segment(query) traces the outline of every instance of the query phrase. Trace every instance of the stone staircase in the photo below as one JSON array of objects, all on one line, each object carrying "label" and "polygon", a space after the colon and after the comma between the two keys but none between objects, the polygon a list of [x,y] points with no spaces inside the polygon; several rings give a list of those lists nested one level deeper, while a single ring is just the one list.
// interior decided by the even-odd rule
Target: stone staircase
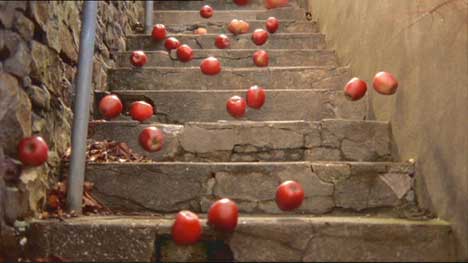
[{"label": "stone staircase", "polygon": [[[260,0],[253,0],[249,7],[237,7],[230,0],[211,1],[155,1],[155,21],[162,23],[182,42],[194,48],[195,59],[189,63],[181,63],[165,52],[162,43],[154,42],[148,35],[134,35],[127,38],[127,50],[144,49],[150,61],[143,69],[132,68],[129,62],[129,52],[117,53],[118,67],[109,71],[109,86],[112,92],[119,95],[126,106],[136,100],[145,100],[157,106],[158,113],[150,124],[140,124],[125,116],[110,122],[91,121],[89,135],[92,139],[124,141],[134,150],[151,158],[155,162],[139,163],[88,163],[86,179],[95,183],[94,196],[116,214],[111,216],[80,217],[61,221],[33,221],[29,233],[29,245],[36,256],[58,256],[76,261],[395,261],[455,261],[454,242],[450,227],[446,222],[425,217],[418,209],[414,188],[413,163],[392,160],[390,123],[366,120],[366,101],[350,102],[345,99],[341,89],[351,76],[347,68],[338,66],[334,52],[326,49],[325,37],[318,32],[317,24],[306,20],[304,10],[290,0],[290,6],[275,10],[264,10]],[[268,16],[275,16],[281,20],[280,32],[273,34],[263,48],[270,53],[270,67],[257,69],[252,63],[252,53],[258,48],[250,41],[250,35],[231,36],[232,49],[218,51],[213,44],[217,33],[226,32],[225,26],[233,17],[248,20],[252,30],[262,26]],[[230,235],[217,233],[206,226],[205,215],[211,203],[223,196],[236,200],[241,212],[237,231]],[[170,230],[175,213],[183,209],[199,212],[204,224],[203,241],[193,246],[177,246],[171,241]],[[225,110],[226,100],[233,95],[243,95],[252,84],[267,88],[267,102],[261,110],[249,110],[243,120],[233,120]],[[289,213],[279,211],[274,200],[276,187],[284,180],[297,180],[304,187],[306,198],[300,209]],[[151,124],[161,128],[167,136],[162,152],[147,154],[138,145],[137,138],[140,131]],[[212,54],[221,60],[224,69],[218,76],[204,76],[198,68],[200,60]],[[215,15],[209,20],[201,19],[197,11],[205,2],[215,7]],[[192,31],[199,26],[207,27],[210,34],[203,36],[193,35]],[[104,94],[96,92],[96,102]]]}]

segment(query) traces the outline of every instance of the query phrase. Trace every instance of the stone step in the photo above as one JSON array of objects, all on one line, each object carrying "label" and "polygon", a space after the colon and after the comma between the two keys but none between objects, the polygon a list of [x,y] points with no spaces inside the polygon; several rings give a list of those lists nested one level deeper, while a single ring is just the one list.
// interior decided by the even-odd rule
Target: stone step
[{"label": "stone step", "polygon": [[[135,121],[115,121],[105,122],[99,121],[91,122],[89,128],[89,137],[96,141],[111,140],[127,143],[132,150],[156,161],[197,161],[220,162],[294,161],[391,161],[390,127],[388,122],[368,121],[357,121],[334,119],[327,119],[318,122],[290,121],[260,122],[242,121],[203,123],[194,122],[183,125],[175,125],[155,123],[141,124]],[[140,132],[148,126],[154,126],[160,128],[165,134],[165,146],[159,153],[147,153],[139,146],[137,138]]]},{"label": "stone step", "polygon": [[[231,49],[325,49],[325,39],[323,34],[313,33],[276,33],[270,35],[269,40],[260,48],[253,43],[251,39],[251,34],[244,34],[236,36],[227,33],[231,40]],[[215,39],[218,33],[213,34],[202,35],[186,34],[169,34],[168,37],[176,37],[181,43],[189,45],[194,49],[215,49]],[[147,51],[156,50],[166,50],[164,46],[164,41],[154,41],[149,35],[138,34],[140,35],[129,35],[127,38],[127,50],[131,51],[136,50],[143,50]]]},{"label": "stone step", "polygon": [[455,241],[450,226],[447,222],[439,220],[414,221],[401,219],[346,217],[273,216],[240,216],[237,230],[232,234],[224,236],[211,230],[206,224],[206,219],[202,220],[204,227],[202,241],[193,246],[176,246],[170,236],[174,215],[162,217],[124,216],[111,216],[103,217],[95,216],[58,220],[34,221],[29,229],[28,248],[36,258],[54,255],[73,261],[104,262],[112,261],[129,262],[206,262],[210,261],[241,262],[335,262],[339,261],[348,262],[380,262],[384,261],[405,262],[447,262],[456,260]]},{"label": "stone step", "polygon": [[[246,50],[214,49],[210,50],[206,49],[198,49],[194,51],[194,59],[187,63],[183,63],[178,60],[175,50],[171,52],[163,51],[154,51],[146,52],[148,60],[146,67],[199,67],[201,61],[209,56],[214,56],[220,60],[223,68],[226,67],[256,67],[253,61],[253,55],[256,50]],[[288,67],[299,66],[337,66],[337,61],[334,51],[324,50],[277,50],[267,50],[270,57],[269,66],[273,67],[290,66]],[[123,67],[132,67],[130,62],[131,52],[120,52],[115,54],[118,66]]]},{"label": "stone step", "polygon": [[[165,1],[155,1],[154,6],[155,10],[198,10],[204,5],[210,5],[213,9],[218,10],[230,10],[228,9],[237,10],[244,10],[261,9],[265,9],[264,0],[250,0],[249,4],[243,6],[239,6],[235,4],[232,0],[216,0],[194,1],[179,1],[167,0]],[[289,0],[288,5],[290,7],[298,7],[297,1],[293,0]]]},{"label": "stone step", "polygon": [[276,189],[281,182],[288,180],[295,180],[303,186],[305,194],[305,200],[299,209],[292,213],[319,215],[345,209],[356,212],[371,209],[396,208],[414,204],[413,175],[413,165],[409,163],[365,162],[242,162],[235,163],[176,162],[157,162],[153,163],[88,163],[86,170],[86,180],[94,183],[93,196],[105,206],[115,212],[124,213],[167,213],[187,209],[196,212],[207,212],[213,201],[222,198],[229,198],[236,201],[242,213],[282,214],[275,202]]},{"label": "stone step", "polygon": [[[362,120],[366,115],[366,99],[355,102],[347,100],[341,91],[302,89],[288,90],[272,89],[267,91],[266,101],[261,110],[249,110],[241,120],[264,121],[301,120],[314,121],[330,118],[355,119]],[[215,122],[221,120],[234,120],[226,110],[226,100],[235,95],[244,96],[247,89],[237,90],[192,90],[188,89],[168,91],[160,90],[113,90],[123,101],[125,105],[137,100],[145,100],[157,107],[159,121],[174,124],[190,122]],[[101,94],[97,93],[96,102],[100,100]],[[99,115],[95,116],[99,119]]]},{"label": "stone step", "polygon": [[[228,24],[224,22],[200,21],[199,23],[185,24],[165,24],[166,28],[170,33],[175,34],[175,33],[182,34],[190,34],[194,32],[194,30],[200,27],[207,29],[208,32],[214,34],[227,33],[229,32],[227,28]],[[303,21],[287,20],[281,20],[279,29],[278,29],[277,33],[300,33],[304,32],[315,33],[319,33],[318,23],[314,22]],[[250,32],[252,32],[256,29],[261,28],[265,28],[265,20],[248,20],[250,27]]]},{"label": "stone step", "polygon": [[187,89],[194,90],[230,90],[247,89],[254,85],[259,85],[269,90],[289,89],[287,90],[304,89],[338,91],[342,92],[344,86],[351,77],[348,68],[344,67],[337,68],[333,67],[304,66],[300,67],[276,67],[260,68],[256,67],[240,68],[223,67],[221,72],[215,76],[204,75],[198,66],[194,67],[169,67],[119,68],[108,70],[108,85],[111,90],[183,90]]},{"label": "stone step", "polygon": [[224,22],[229,23],[232,19],[253,20],[265,20],[270,17],[276,17],[277,19],[300,20],[305,21],[305,10],[300,8],[277,8],[279,9],[265,10],[215,10],[211,18],[207,19],[201,17],[199,10],[157,10],[153,12],[153,18],[155,23],[168,24],[182,24],[204,22],[204,21],[213,22]]}]

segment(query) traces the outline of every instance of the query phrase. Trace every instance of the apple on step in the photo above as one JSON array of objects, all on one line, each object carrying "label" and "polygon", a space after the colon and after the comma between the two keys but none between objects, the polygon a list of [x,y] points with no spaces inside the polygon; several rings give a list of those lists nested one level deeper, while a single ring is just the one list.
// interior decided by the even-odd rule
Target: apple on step
[{"label": "apple on step", "polygon": [[139,50],[137,51],[133,51],[131,54],[131,58],[130,60],[132,65],[136,67],[143,67],[147,62],[147,56],[144,51]]},{"label": "apple on step", "polygon": [[257,29],[253,32],[252,36],[252,40],[257,46],[261,46],[261,45],[265,44],[268,39],[269,35],[269,33],[263,29]]},{"label": "apple on step", "polygon": [[266,28],[269,33],[275,33],[279,28],[279,20],[277,18],[273,17],[269,17],[266,21]]},{"label": "apple on step", "polygon": [[180,46],[180,42],[177,38],[173,37],[169,37],[171,38],[166,39],[165,44],[165,48],[170,51],[174,49],[176,49]]},{"label": "apple on step", "polygon": [[236,95],[227,100],[226,108],[229,114],[235,118],[240,118],[244,116],[246,111],[246,103],[245,99],[241,97]]},{"label": "apple on step", "polygon": [[304,191],[301,185],[297,182],[289,180],[284,182],[277,188],[276,197],[276,202],[279,208],[284,211],[289,211],[294,210],[300,207],[303,202],[304,198]]},{"label": "apple on step", "polygon": [[149,119],[153,116],[154,112],[153,106],[150,104],[144,101],[134,101],[130,106],[130,114],[133,120],[136,120],[142,122]]},{"label": "apple on step", "polygon": [[172,237],[175,243],[179,245],[192,245],[198,242],[201,238],[202,231],[202,227],[201,222],[199,218],[196,214],[192,212],[187,210],[183,210],[178,213],[174,222],[171,229]]},{"label": "apple on step", "polygon": [[212,204],[208,212],[208,225],[212,226],[217,230],[230,233],[234,231],[237,225],[238,221],[238,207],[236,203],[231,200],[227,198],[224,198],[219,200]]},{"label": "apple on step", "polygon": [[111,94],[113,95],[107,95],[99,101],[99,110],[103,117],[107,119],[111,119],[116,117],[120,115],[122,111],[123,107],[123,105],[121,101],[117,95]]},{"label": "apple on step", "polygon": [[164,144],[164,136],[163,132],[159,129],[155,127],[148,127],[144,129],[143,129],[139,136],[139,143],[142,148],[146,151],[151,152],[157,152],[161,150],[163,148]]},{"label": "apple on step", "polygon": [[230,40],[225,34],[221,34],[217,36],[215,40],[215,44],[217,48],[222,49],[228,48],[230,45]]},{"label": "apple on step", "polygon": [[155,24],[152,31],[152,38],[157,41],[159,41],[165,39],[167,35],[167,31],[164,25],[162,24]]},{"label": "apple on step", "polygon": [[208,5],[204,5],[200,10],[200,16],[204,18],[209,18],[213,16],[214,11],[212,7]]},{"label": "apple on step", "polygon": [[202,61],[200,65],[201,72],[207,75],[216,75],[220,73],[221,71],[221,64],[217,58],[210,56]]},{"label": "apple on step", "polygon": [[192,60],[193,56],[193,51],[191,47],[185,44],[183,44],[177,48],[177,53],[178,59],[182,62],[188,62]]},{"label": "apple on step", "polygon": [[263,50],[259,50],[254,53],[253,58],[254,64],[259,67],[267,67],[269,63],[269,56],[267,52]]},{"label": "apple on step", "polygon": [[266,97],[265,89],[256,85],[251,87],[248,89],[246,99],[247,104],[250,108],[259,109],[264,105]]}]

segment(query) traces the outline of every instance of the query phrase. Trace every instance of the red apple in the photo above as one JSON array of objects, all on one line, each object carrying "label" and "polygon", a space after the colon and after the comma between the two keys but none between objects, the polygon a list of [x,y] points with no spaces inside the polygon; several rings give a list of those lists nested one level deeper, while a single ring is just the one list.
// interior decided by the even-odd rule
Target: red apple
[{"label": "red apple", "polygon": [[239,96],[233,96],[227,101],[227,105],[226,106],[227,110],[230,114],[232,116],[236,118],[240,118],[244,116],[246,109],[246,103],[245,99]]},{"label": "red apple", "polygon": [[250,108],[259,109],[264,105],[266,97],[265,89],[256,85],[251,87],[248,89],[246,99],[247,104]]},{"label": "red apple", "polygon": [[107,119],[111,119],[116,117],[120,115],[122,111],[123,107],[123,105],[121,101],[117,95],[107,95],[103,98],[101,100],[99,103],[99,110],[103,117]]},{"label": "red apple", "polygon": [[221,64],[218,59],[217,59],[214,57],[208,57],[201,62],[200,66],[201,72],[207,75],[216,75],[221,72]]},{"label": "red apple", "polygon": [[155,24],[152,31],[152,38],[157,41],[165,39],[167,35],[167,32],[165,26],[162,24]]},{"label": "red apple", "polygon": [[264,44],[265,44],[268,39],[269,35],[268,32],[262,29],[256,29],[252,35],[252,40],[256,45],[260,46]]},{"label": "red apple", "polygon": [[154,113],[153,106],[150,104],[144,101],[135,101],[137,102],[133,102],[130,106],[130,114],[133,120],[136,120],[142,122],[152,117]]},{"label": "red apple", "polygon": [[170,51],[170,50],[177,49],[180,45],[180,41],[174,37],[172,37],[168,38],[165,42],[165,48]]},{"label": "red apple", "polygon": [[192,48],[185,44],[183,44],[177,48],[177,55],[178,57],[181,62],[188,62],[192,60],[193,56],[193,52]]},{"label": "red apple", "polygon": [[300,207],[304,199],[304,191],[301,185],[294,181],[285,181],[277,188],[276,197],[276,202],[279,208],[284,211],[290,211]]},{"label": "red apple", "polygon": [[179,245],[191,245],[197,243],[201,238],[202,230],[202,226],[200,220],[197,215],[192,212],[185,210],[178,212],[172,228],[172,237],[175,243]]},{"label": "red apple", "polygon": [[230,41],[228,37],[224,34],[221,34],[217,36],[215,42],[216,47],[218,47],[220,49],[224,49],[229,47],[230,45]]},{"label": "red apple", "polygon": [[386,72],[380,72],[375,75],[375,76],[373,80],[373,86],[376,91],[381,94],[386,95],[390,95],[394,94],[397,90],[398,86],[398,82],[396,78],[390,73]]},{"label": "red apple", "polygon": [[163,132],[159,129],[155,127],[147,127],[140,133],[139,138],[139,143],[141,147],[145,150],[149,152],[155,152],[159,151],[163,148],[164,142],[164,136]]},{"label": "red apple", "polygon": [[267,67],[269,63],[269,56],[267,52],[263,50],[259,50],[255,52],[253,56],[253,60],[256,66],[261,67]]},{"label": "red apple", "polygon": [[240,6],[243,6],[248,4],[249,2],[249,0],[234,0],[234,3]]},{"label": "red apple", "polygon": [[194,30],[194,34],[201,35],[206,35],[208,32],[206,28],[205,28],[199,27],[201,28],[196,28],[198,29]]},{"label": "red apple", "polygon": [[354,101],[361,99],[366,93],[367,89],[367,83],[363,81],[358,78],[354,77],[356,78],[352,78],[345,86],[344,89],[344,93],[347,99]]},{"label": "red apple", "polygon": [[136,67],[143,67],[147,62],[147,55],[142,51],[133,51],[131,55],[131,64]]},{"label": "red apple", "polygon": [[236,19],[234,19],[229,23],[228,28],[228,29],[232,34],[236,35],[241,34],[241,25],[240,20]]},{"label": "red apple", "polygon": [[233,232],[237,226],[238,220],[238,207],[235,202],[231,201],[230,199],[224,198],[213,203],[208,212],[208,224],[212,226],[217,230],[225,232]]},{"label": "red apple", "polygon": [[46,162],[48,158],[48,153],[49,149],[47,144],[42,137],[38,136],[30,136],[32,137],[23,138],[19,143],[17,148],[19,160],[25,165],[30,166],[39,166]]},{"label": "red apple", "polygon": [[279,20],[277,18],[273,17],[269,17],[266,22],[266,28],[269,33],[274,33],[278,30],[279,26]]},{"label": "red apple", "polygon": [[287,5],[288,4],[288,0],[265,0],[265,4],[266,8],[270,9],[273,8],[282,7]]},{"label": "red apple", "polygon": [[213,16],[214,11],[212,7],[208,5],[203,6],[200,10],[200,16],[204,18],[209,18]]},{"label": "red apple", "polygon": [[247,22],[243,20],[239,20],[240,26],[240,34],[244,34],[249,32],[250,28],[250,26]]}]

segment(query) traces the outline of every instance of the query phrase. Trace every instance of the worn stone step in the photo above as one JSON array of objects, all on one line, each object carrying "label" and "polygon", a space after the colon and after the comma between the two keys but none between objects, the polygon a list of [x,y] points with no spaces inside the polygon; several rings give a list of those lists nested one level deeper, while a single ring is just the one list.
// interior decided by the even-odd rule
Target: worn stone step
[{"label": "worn stone step", "polygon": [[[209,56],[214,56],[219,59],[223,67],[255,67],[253,60],[253,55],[256,50],[235,50],[225,49],[227,50],[214,49],[210,50],[206,49],[198,49],[194,51],[194,56],[193,60],[187,63],[183,63],[178,60],[175,51],[170,52],[164,51],[156,51],[146,52],[148,59],[146,67],[199,67],[201,61]],[[270,57],[269,66],[274,67],[289,66],[287,67],[300,66],[337,66],[335,52],[327,50],[267,50]],[[130,62],[131,52],[120,52],[115,54],[118,66],[123,67],[132,67]]]},{"label": "worn stone step", "polygon": [[[114,121],[108,122],[96,121],[90,123],[89,134],[90,138],[97,141],[110,140],[127,143],[131,149],[156,161],[198,161],[221,162],[278,161],[392,161],[389,122],[369,121],[358,121],[335,119],[327,119],[315,122],[297,121],[285,121],[263,122],[239,121],[204,123],[190,122],[183,125],[175,125],[155,123],[141,124],[135,121]],[[140,132],[148,126],[155,126],[163,130],[165,134],[165,146],[159,153],[147,153],[139,145],[137,139]]]},{"label": "worn stone step", "polygon": [[348,262],[352,261],[359,262],[437,262],[451,262],[456,260],[455,241],[450,225],[446,221],[436,220],[416,221],[400,219],[347,217],[269,216],[240,216],[237,230],[231,235],[223,235],[213,232],[206,224],[206,219],[202,220],[204,227],[202,241],[193,246],[175,246],[170,236],[174,215],[162,217],[124,216],[109,216],[105,217],[93,216],[68,219],[62,220],[34,221],[29,229],[28,248],[33,257],[44,257],[55,255],[73,261],[89,261],[106,262],[110,261],[139,262],[206,262],[210,261],[241,262]]},{"label": "worn stone step", "polygon": [[147,213],[165,213],[188,209],[195,212],[207,212],[213,201],[222,198],[229,198],[236,201],[242,213],[255,213],[282,214],[275,202],[276,189],[281,182],[288,180],[295,180],[303,186],[306,198],[299,209],[292,213],[320,215],[342,209],[354,211],[383,208],[396,208],[414,204],[413,175],[413,165],[409,163],[353,162],[253,162],[225,163],[188,162],[156,162],[154,163],[88,163],[86,170],[86,180],[94,183],[93,196],[104,205],[115,212],[128,213],[134,212]]},{"label": "worn stone step", "polygon": [[289,67],[273,67],[263,68],[251,67],[245,68],[227,67],[223,67],[221,72],[215,76],[204,75],[198,66],[194,67],[167,67],[123,68],[109,69],[108,74],[108,85],[111,90],[183,90],[187,89],[194,90],[230,90],[247,89],[254,85],[259,85],[269,90],[286,89],[292,90],[297,89],[313,89],[342,91],[343,87],[350,78],[350,74],[347,67],[327,67],[311,66]]},{"label": "worn stone step", "polygon": [[[207,29],[208,32],[214,34],[227,33],[229,32],[227,28],[228,23],[223,22],[201,21],[197,23],[185,24],[165,24],[166,28],[170,33],[175,34],[189,34],[194,32],[194,30],[201,27]],[[304,32],[315,33],[319,33],[319,28],[317,22],[300,21],[292,20],[281,20],[279,29],[278,29],[277,33],[299,33]],[[261,28],[265,28],[265,20],[248,20],[250,27],[250,32],[252,32],[256,29]]]},{"label": "worn stone step", "polygon": [[[270,35],[269,40],[260,48],[265,49],[321,49],[325,48],[325,39],[323,34],[313,33],[276,33]],[[215,38],[220,33],[211,33],[206,35],[182,34],[169,34],[168,37],[176,37],[181,43],[189,45],[194,49],[215,49]],[[139,34],[137,35],[129,35],[127,38],[127,50],[131,51],[134,50],[166,50],[164,46],[164,41],[155,41],[148,35]],[[231,40],[231,49],[261,49],[253,43],[251,39],[251,34],[244,34],[236,36],[227,33]]]},{"label": "worn stone step", "polygon": [[[164,1],[155,1],[154,6],[155,10],[198,10],[204,5],[209,5],[216,10],[227,10],[231,9],[234,10],[238,10],[249,9],[247,10],[256,9],[265,9],[264,0],[250,0],[249,4],[243,6],[239,6],[235,4],[232,0],[216,0],[194,1],[179,1],[168,0]],[[288,0],[288,7],[297,7],[298,5],[297,0]]]},{"label": "worn stone step", "polygon": [[[309,89],[305,90],[301,89],[288,90],[270,89],[267,93],[266,101],[261,110],[249,109],[242,120],[263,121],[300,120],[312,121],[330,118],[356,119],[363,120],[366,115],[366,101],[351,102],[345,98],[342,91],[319,90]],[[171,91],[159,90],[135,90],[131,91],[123,90],[113,90],[123,101],[128,109],[128,104],[136,100],[145,100],[156,106],[158,114],[158,120],[165,123],[208,122],[215,122],[221,120],[234,120],[226,110],[226,100],[235,95],[244,96],[248,88],[240,90],[175,90]],[[96,94],[98,102],[102,94]]]},{"label": "worn stone step", "polygon": [[205,21],[216,22],[224,22],[229,23],[232,19],[253,20],[265,20],[269,17],[273,16],[279,19],[300,20],[305,21],[305,10],[301,8],[277,8],[279,9],[265,10],[215,10],[211,18],[207,19],[201,17],[199,10],[157,10],[153,12],[153,18],[155,23],[170,24],[179,24],[196,23]]}]

